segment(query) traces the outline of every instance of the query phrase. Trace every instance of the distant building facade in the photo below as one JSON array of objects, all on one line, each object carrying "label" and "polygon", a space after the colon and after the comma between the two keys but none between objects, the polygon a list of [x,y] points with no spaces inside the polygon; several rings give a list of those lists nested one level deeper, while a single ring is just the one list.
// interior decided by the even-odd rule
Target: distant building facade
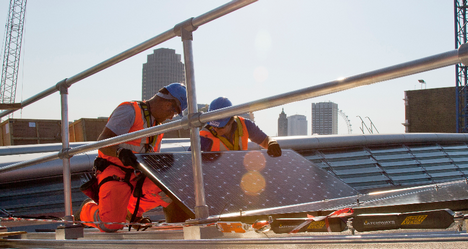
[{"label": "distant building facade", "polygon": [[307,135],[307,120],[305,115],[299,115],[298,114],[287,117],[288,123],[287,128],[288,132],[288,136],[303,135]]},{"label": "distant building facade", "polygon": [[338,134],[338,104],[331,102],[321,102],[317,103],[312,103],[312,134],[326,135],[331,134]]},{"label": "distant building facade", "polygon": [[153,51],[153,54],[147,55],[147,62],[143,64],[142,81],[142,100],[148,100],[163,87],[171,83],[177,82],[185,84],[185,73],[184,64],[182,63],[180,54],[176,54],[174,49],[162,48]]},{"label": "distant building facade", "polygon": [[405,91],[405,123],[403,123],[406,133],[417,132],[431,132],[452,133],[456,133],[456,91],[455,87],[447,87],[445,88],[441,88],[417,90]]},{"label": "distant building facade", "polygon": [[288,134],[288,120],[283,108],[281,113],[279,114],[278,123],[278,132],[277,136],[287,136]]}]

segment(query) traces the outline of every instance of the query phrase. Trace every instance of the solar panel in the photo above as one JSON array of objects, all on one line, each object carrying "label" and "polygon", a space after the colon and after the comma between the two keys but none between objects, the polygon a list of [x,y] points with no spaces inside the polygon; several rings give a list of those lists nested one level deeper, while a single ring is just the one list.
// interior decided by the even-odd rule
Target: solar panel
[{"label": "solar panel", "polygon": [[[292,150],[283,150],[283,155],[279,157],[271,157],[264,151],[231,151],[219,153],[215,152],[202,152],[202,159],[203,175],[205,186],[205,199],[208,206],[210,215],[216,215],[263,209],[280,207],[356,195],[357,191],[334,176],[321,169]],[[181,152],[179,153],[163,153],[141,154],[137,156],[149,178],[167,193],[181,203],[193,214],[195,205],[191,152]]]}]

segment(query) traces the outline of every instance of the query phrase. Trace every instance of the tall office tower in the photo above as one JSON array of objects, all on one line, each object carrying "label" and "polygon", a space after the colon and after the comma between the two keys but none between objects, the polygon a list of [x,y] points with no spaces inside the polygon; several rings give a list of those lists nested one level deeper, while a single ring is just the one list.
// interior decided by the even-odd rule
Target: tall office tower
[{"label": "tall office tower", "polygon": [[318,103],[312,103],[312,134],[326,135],[327,134],[338,134],[338,104],[331,102],[322,102]]},{"label": "tall office tower", "polygon": [[151,98],[155,94],[159,91],[159,89],[171,83],[177,82],[185,84],[185,72],[184,65],[181,61],[181,54],[176,54],[174,49],[161,48],[154,50],[154,53],[147,56],[147,62],[143,64],[142,91],[142,100],[147,100]]},{"label": "tall office tower", "polygon": [[278,122],[278,136],[287,136],[288,134],[288,120],[285,113],[284,112],[284,107],[279,115]]},{"label": "tall office tower", "polygon": [[306,117],[305,115],[301,115],[295,114],[297,115],[294,115],[287,117],[288,121],[288,136],[301,135],[307,135],[307,122]]}]

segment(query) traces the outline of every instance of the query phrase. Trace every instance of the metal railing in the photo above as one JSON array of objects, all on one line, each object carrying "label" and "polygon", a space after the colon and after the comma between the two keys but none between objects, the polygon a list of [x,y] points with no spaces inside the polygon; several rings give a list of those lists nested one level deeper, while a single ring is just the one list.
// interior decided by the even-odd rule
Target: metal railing
[{"label": "metal railing", "polygon": [[[192,160],[193,163],[196,205],[195,209],[196,219],[202,220],[208,217],[208,209],[205,202],[202,173],[200,146],[198,133],[201,126],[209,121],[229,117],[241,113],[257,111],[289,103],[312,98],[345,90],[360,86],[367,85],[456,64],[463,63],[468,64],[468,45],[464,44],[458,49],[412,61],[337,80],[316,85],[238,105],[225,108],[206,113],[198,113],[197,107],[191,42],[192,38],[192,33],[199,26],[251,3],[256,0],[233,1],[196,18],[192,18],[175,26],[174,29],[168,31],[107,60],[91,68],[68,79],[63,80],[56,85],[24,101],[23,107],[49,95],[56,91],[60,90],[62,97],[62,132],[64,138],[62,149],[58,153],[2,167],[0,173],[58,159],[64,160],[64,180],[65,196],[65,216],[71,216],[71,199],[69,182],[66,182],[65,177],[69,179],[69,158],[80,153],[137,139],[184,128],[189,128],[191,132]],[[68,139],[68,121],[67,90],[74,83],[167,40],[180,35],[184,44],[184,55],[186,71],[188,106],[189,114],[181,119],[157,126],[107,139],[72,148],[69,148]],[[0,115],[2,117],[14,111],[3,111]]]}]

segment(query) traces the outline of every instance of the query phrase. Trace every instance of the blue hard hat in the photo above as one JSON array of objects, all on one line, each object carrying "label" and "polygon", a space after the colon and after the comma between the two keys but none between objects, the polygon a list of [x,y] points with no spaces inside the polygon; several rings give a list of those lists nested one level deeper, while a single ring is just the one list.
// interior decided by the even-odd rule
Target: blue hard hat
[{"label": "blue hard hat", "polygon": [[[230,100],[228,98],[224,97],[220,97],[212,101],[209,107],[208,111],[211,111],[223,108],[232,106],[232,104]],[[209,125],[220,128],[226,126],[230,119],[230,117],[222,119],[216,120],[215,120],[208,122]]]},{"label": "blue hard hat", "polygon": [[187,103],[186,88],[183,84],[179,83],[172,83],[165,87],[173,97],[174,97],[179,101],[181,109],[181,112],[178,114],[181,115],[182,111],[184,111],[187,107]]}]

